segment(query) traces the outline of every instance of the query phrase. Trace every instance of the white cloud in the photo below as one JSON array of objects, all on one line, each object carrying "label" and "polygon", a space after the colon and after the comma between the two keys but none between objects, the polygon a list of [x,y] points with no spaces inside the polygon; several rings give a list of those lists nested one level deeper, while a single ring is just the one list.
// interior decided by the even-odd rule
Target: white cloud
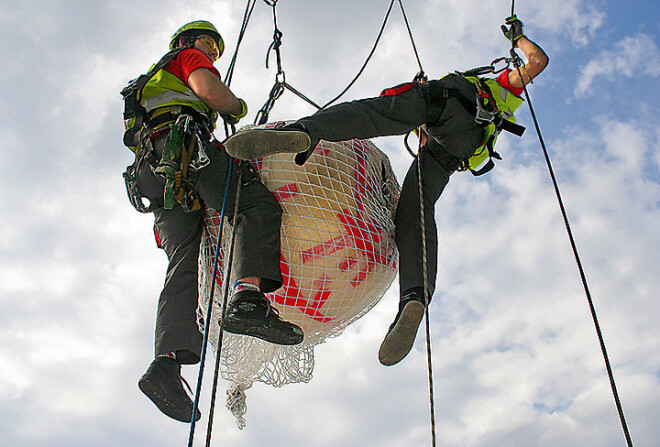
[{"label": "white cloud", "polygon": [[598,77],[603,77],[609,81],[620,80],[615,84],[611,84],[611,88],[615,90],[620,86],[621,78],[641,78],[652,79],[660,76],[660,49],[651,35],[641,33],[634,36],[629,36],[616,43],[611,49],[603,50],[586,64],[580,71],[580,77],[574,91],[575,96],[585,96],[593,93],[592,85]]},{"label": "white cloud", "polygon": [[[558,35],[563,35],[572,44],[585,45],[592,41],[598,31],[602,26],[605,20],[605,13],[592,3],[579,0],[569,0],[559,4],[552,2],[536,2],[518,5],[517,14],[525,23],[550,31]],[[526,20],[528,14],[531,20]]]},{"label": "white cloud", "polygon": [[[166,419],[137,389],[136,382],[151,360],[155,309],[165,273],[165,255],[154,247],[151,217],[135,213],[127,202],[120,175],[131,156],[121,145],[122,123],[118,88],[161,56],[173,31],[184,21],[207,17],[221,27],[229,50],[217,66],[225,73],[244,6],[229,2],[136,1],[131,12],[112,3],[61,0],[38,9],[35,2],[18,3],[0,13],[0,21],[15,45],[4,59],[12,61],[0,73],[5,89],[0,126],[0,267],[0,429],[5,443],[27,447],[155,445],[184,445],[190,427]],[[505,158],[487,178],[456,174],[437,207],[440,246],[438,290],[431,307],[437,428],[440,445],[491,446],[548,446],[622,445],[622,437],[589,312],[542,157],[531,149],[530,129],[522,142],[503,139],[498,148]],[[636,445],[657,445],[659,347],[657,289],[660,147],[658,123],[608,110],[606,117],[594,117],[593,110],[570,121],[559,113],[545,133],[597,307],[624,406]],[[248,390],[248,427],[240,432],[223,404],[226,382],[220,382],[213,441],[225,445],[401,446],[430,444],[425,349],[422,331],[410,356],[393,368],[380,367],[375,353],[396,311],[398,291],[395,284],[378,306],[341,336],[317,348],[315,373],[311,382],[277,389],[259,384]],[[286,80],[318,102],[334,96],[356,72],[371,47],[387,5],[341,0],[315,5],[311,2],[278,2]],[[546,2],[520,2],[518,11],[531,37],[557,47],[550,69],[570,73],[586,52],[598,56],[585,64],[576,94],[591,95],[602,82],[643,76],[657,81],[659,64],[656,34],[631,35],[602,52],[593,38],[603,30],[605,6],[577,0]],[[430,76],[486,63],[508,49],[498,28],[509,7],[480,1],[432,1],[405,3],[424,67]],[[265,52],[272,39],[272,9],[259,2],[240,54],[232,89],[248,99],[252,116],[265,100],[276,73],[264,68]],[[384,87],[406,80],[418,71],[397,6],[372,63],[346,99],[374,95]],[[401,180],[411,160],[398,138],[381,138],[377,144],[388,153]],[[314,110],[288,92],[275,106],[273,119],[293,118]],[[213,356],[206,369],[199,439],[205,435]],[[640,91],[625,82],[610,82],[611,90],[624,97]],[[650,87],[639,107],[652,109],[659,95]],[[197,369],[186,366],[184,376],[194,384]],[[546,98],[550,105],[564,106],[559,98]],[[613,20],[612,35],[621,31]]]}]

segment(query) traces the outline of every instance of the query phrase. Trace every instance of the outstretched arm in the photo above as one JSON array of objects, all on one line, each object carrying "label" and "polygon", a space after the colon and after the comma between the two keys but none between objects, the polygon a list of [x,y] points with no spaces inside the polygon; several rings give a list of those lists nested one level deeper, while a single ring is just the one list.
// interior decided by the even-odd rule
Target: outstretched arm
[{"label": "outstretched arm", "polygon": [[515,69],[510,72],[508,76],[509,82],[513,87],[520,88],[528,84],[545,69],[549,61],[547,54],[536,44],[523,35],[518,38],[516,43],[523,53],[528,62],[519,70]]}]

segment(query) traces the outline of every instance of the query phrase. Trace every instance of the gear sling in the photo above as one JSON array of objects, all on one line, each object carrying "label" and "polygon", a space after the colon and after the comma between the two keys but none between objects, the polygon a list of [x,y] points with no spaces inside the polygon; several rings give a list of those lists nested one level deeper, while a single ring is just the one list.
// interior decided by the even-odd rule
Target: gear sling
[{"label": "gear sling", "polygon": [[[123,138],[124,145],[136,154],[135,162],[127,167],[123,175],[129,200],[139,212],[148,213],[161,206],[167,209],[172,209],[176,200],[186,211],[195,211],[201,209],[201,201],[189,178],[191,174],[190,170],[197,171],[208,164],[209,160],[204,150],[203,140],[210,140],[209,119],[200,112],[190,107],[178,105],[171,106],[163,112],[154,112],[151,117],[141,102],[142,91],[149,81],[184,49],[176,49],[167,53],[146,73],[131,81],[121,92],[124,102],[124,122],[125,132]],[[139,165],[145,161],[154,167],[154,172],[165,179],[165,184],[162,202],[151,200],[147,206],[143,201],[146,197],[141,194],[137,185],[136,174]],[[148,140],[151,133],[164,130],[169,127],[169,135],[160,161],[156,160]]]}]

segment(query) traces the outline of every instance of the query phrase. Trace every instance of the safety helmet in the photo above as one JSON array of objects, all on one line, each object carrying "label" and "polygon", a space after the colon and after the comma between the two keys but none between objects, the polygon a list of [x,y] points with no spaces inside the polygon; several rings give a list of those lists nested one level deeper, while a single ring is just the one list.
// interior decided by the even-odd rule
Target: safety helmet
[{"label": "safety helmet", "polygon": [[196,37],[203,34],[209,34],[216,42],[218,47],[219,53],[218,57],[221,56],[224,50],[224,42],[222,37],[213,24],[207,21],[200,20],[191,22],[184,25],[175,32],[171,39],[170,46],[170,50],[173,50],[176,46],[177,42],[180,37]]}]

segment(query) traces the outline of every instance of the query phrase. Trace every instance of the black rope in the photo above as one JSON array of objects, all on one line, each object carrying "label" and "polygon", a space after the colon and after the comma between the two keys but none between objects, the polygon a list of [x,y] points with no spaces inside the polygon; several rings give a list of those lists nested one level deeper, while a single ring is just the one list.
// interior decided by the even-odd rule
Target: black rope
[{"label": "black rope", "polygon": [[266,62],[266,68],[269,68],[269,60],[270,52],[274,50],[276,54],[277,67],[278,69],[277,75],[281,74],[284,78],[284,73],[282,69],[281,57],[280,48],[282,44],[282,40],[283,34],[279,29],[277,23],[277,17],[276,12],[277,0],[264,0],[265,3],[271,6],[272,10],[274,26],[273,41],[269,47],[267,51]]},{"label": "black rope", "polygon": [[354,78],[349,83],[340,94],[325,104],[322,108],[323,110],[338,100],[352,87],[364,71],[372,57],[382,36],[394,4],[394,0],[391,0],[390,4],[375,42],[368,56],[363,65]]},{"label": "black rope", "polygon": [[[236,233],[233,229],[237,228],[238,210],[241,192],[242,178],[243,170],[239,165],[236,192],[233,214],[232,231],[232,235],[225,271],[225,275],[223,279],[223,298],[221,320],[218,336],[216,357],[214,371],[214,375],[208,421],[207,428],[206,447],[210,447],[217,390],[220,375],[219,373],[222,349],[224,329],[224,324],[228,299],[228,291],[231,278],[231,268],[233,260]],[[222,232],[223,221],[220,224],[219,233]],[[212,280],[215,281],[215,272]]]},{"label": "black rope", "polygon": [[[372,57],[382,36],[384,30],[390,15],[395,0],[391,1],[375,42],[368,56],[360,70],[350,83],[335,97],[324,105],[320,106],[315,102],[299,91],[290,84],[286,82],[284,70],[282,69],[281,56],[280,50],[282,33],[277,26],[276,12],[277,0],[264,0],[264,2],[271,6],[273,10],[274,28],[274,39],[268,50],[266,62],[266,66],[268,69],[268,56],[271,51],[275,51],[278,65],[278,72],[276,76],[276,80],[267,100],[257,114],[255,120],[255,124],[265,124],[268,120],[268,116],[276,101],[282,94],[285,88],[318,109],[324,109],[340,99],[355,83],[364,71]],[[416,51],[413,40],[413,46]],[[412,35],[409,31],[412,40]]]},{"label": "black rope", "polygon": [[276,54],[277,72],[274,84],[269,94],[268,98],[262,107],[257,113],[255,117],[254,123],[261,125],[267,122],[271,111],[274,106],[277,99],[284,93],[285,79],[285,74],[282,65],[282,61],[280,49],[282,42],[283,33],[279,29],[277,23],[277,16],[276,12],[277,0],[264,0],[265,3],[271,6],[273,18],[273,40],[266,53],[266,68],[269,69],[269,63],[270,55],[273,50]]},{"label": "black rope", "polygon": [[[212,280],[209,296],[209,300],[204,318],[204,332],[197,383],[194,399],[188,445],[189,447],[193,446],[195,427],[201,393],[203,375],[206,362],[206,354],[208,346],[215,287],[215,279],[219,261],[220,248],[222,243],[222,232],[219,232],[217,239],[214,260]],[[231,158],[228,164],[227,177],[225,184],[225,189],[222,206],[220,213],[220,222],[224,221],[226,207],[233,165]]]},{"label": "black rope", "polygon": [[226,76],[225,75],[226,85],[229,87],[231,83],[239,49],[246,32],[248,24],[255,6],[257,0],[248,0],[246,5],[246,9],[244,15],[236,46],[231,62],[230,62]]},{"label": "black rope", "polygon": [[[567,215],[560,192],[558,184],[545,142],[542,136],[541,130],[521,71],[521,58],[516,54],[513,39],[513,33],[511,33],[512,45],[511,54],[522,83],[526,101],[527,101],[548,169],[556,196],[579,272],[597,334],[604,360],[616,406],[624,434],[628,447],[634,447],[625,418],[622,406],[616,386],[613,372],[598,319],[597,314],[587,281],[586,277]],[[512,0],[512,17],[515,13],[515,0]]]},{"label": "black rope", "polygon": [[[430,302],[428,282],[427,253],[425,216],[422,170],[422,141],[423,131],[420,127],[418,130],[418,150],[417,154],[418,170],[418,186],[420,209],[420,225],[422,237],[422,245],[423,279],[425,306],[425,328],[427,359],[428,380],[431,435],[432,446],[436,447],[436,430],[435,413],[433,372],[430,327],[430,315],[429,304]],[[409,23],[403,5],[402,0],[399,0],[399,4],[419,68],[419,71],[415,78],[421,80],[426,78]],[[408,144],[408,138],[411,132],[408,132],[404,138],[404,144],[409,153],[414,156],[414,154]]]},{"label": "black rope", "polygon": [[434,399],[432,357],[431,348],[430,325],[430,318],[429,305],[430,301],[428,283],[427,253],[425,213],[422,172],[422,131],[420,127],[418,133],[419,141],[417,157],[418,185],[420,212],[420,222],[422,245],[423,281],[425,308],[425,327],[429,392],[431,431],[432,446],[436,447]]},{"label": "black rope", "polygon": [[420,70],[418,75],[423,76],[424,72],[422,65],[412,33],[403,5],[402,0],[399,0],[400,7],[408,32],[411,42],[416,59]]},{"label": "black rope", "polygon": [[[202,349],[200,357],[200,364],[189,433],[188,447],[192,447],[194,442],[196,420],[201,392],[209,334],[211,322],[216,278],[219,261],[219,255],[222,242],[222,228],[225,210],[232,173],[233,162],[229,156],[229,162],[221,215],[220,226],[216,247],[209,300],[204,320],[204,335]],[[224,321],[228,296],[229,273],[226,273],[223,291],[222,320],[219,330],[219,337],[217,348],[211,404],[207,428],[206,447],[210,446],[213,418],[219,371],[219,367],[222,349],[222,340],[224,328]],[[226,75],[226,86],[230,85],[240,45],[245,34],[256,0],[248,0],[236,47]],[[242,181],[242,170],[239,170],[234,213],[234,229],[235,225]],[[228,265],[232,262],[235,233],[232,232]],[[224,125],[225,133],[228,137],[230,129],[232,134],[236,132],[235,125],[228,126],[225,121]]]}]

